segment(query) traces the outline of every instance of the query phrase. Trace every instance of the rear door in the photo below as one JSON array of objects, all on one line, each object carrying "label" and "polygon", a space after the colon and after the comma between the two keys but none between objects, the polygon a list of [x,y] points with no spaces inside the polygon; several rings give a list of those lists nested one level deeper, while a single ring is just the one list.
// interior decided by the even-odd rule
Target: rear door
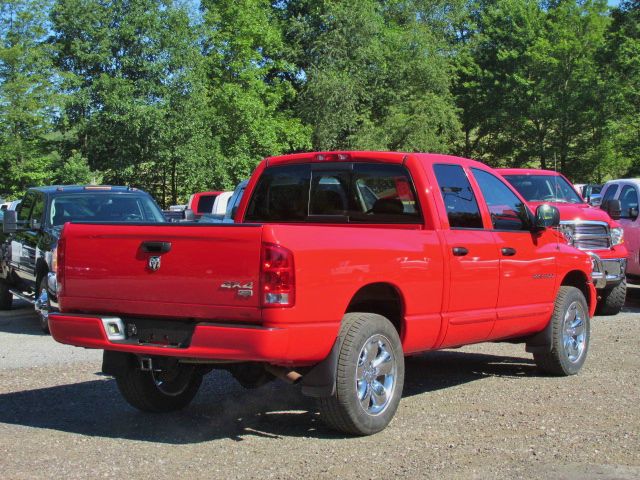
[{"label": "rear door", "polygon": [[499,286],[499,262],[496,244],[492,231],[485,229],[475,193],[462,166],[453,164],[435,164],[433,168],[450,227],[442,230],[445,244],[445,255],[450,267],[450,285],[448,299],[443,310],[448,326],[441,348],[486,340],[494,325]]},{"label": "rear door", "polygon": [[479,187],[491,221],[492,234],[496,242],[500,260],[500,282],[497,306],[497,320],[490,338],[503,338],[538,330],[548,321],[553,305],[553,298],[556,281],[556,253],[557,237],[553,231],[532,232],[530,227],[531,217],[523,201],[500,179],[489,171],[473,168],[471,170]]}]

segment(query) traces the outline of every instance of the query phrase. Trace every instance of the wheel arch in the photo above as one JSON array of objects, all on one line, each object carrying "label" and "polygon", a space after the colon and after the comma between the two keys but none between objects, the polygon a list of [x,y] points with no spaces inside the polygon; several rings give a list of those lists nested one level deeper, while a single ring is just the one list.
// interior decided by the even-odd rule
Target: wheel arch
[{"label": "wheel arch", "polygon": [[395,285],[388,282],[374,282],[363,286],[358,289],[352,297],[344,313],[360,312],[373,313],[381,315],[388,319],[394,325],[401,339],[404,329],[404,320],[405,304],[403,296],[399,288]]},{"label": "wheel arch", "polygon": [[580,270],[572,270],[565,274],[561,282],[560,286],[572,286],[579,289],[583,294],[589,306],[590,312],[598,299],[593,297],[591,290],[589,286],[590,281],[585,273]]}]

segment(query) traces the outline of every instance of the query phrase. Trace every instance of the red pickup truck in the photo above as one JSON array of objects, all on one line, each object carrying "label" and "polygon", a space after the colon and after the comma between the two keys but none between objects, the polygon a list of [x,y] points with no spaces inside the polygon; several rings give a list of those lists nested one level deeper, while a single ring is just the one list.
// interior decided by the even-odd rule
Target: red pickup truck
[{"label": "red pickup truck", "polygon": [[51,332],[57,342],[104,350],[103,371],[114,376],[125,399],[140,410],[160,412],[183,408],[194,398],[204,374],[214,368],[228,369],[244,386],[253,387],[277,377],[302,384],[302,393],[319,398],[320,413],[329,426],[351,434],[371,434],[382,430],[395,414],[404,384],[404,356],[431,350],[497,340],[525,343],[541,370],[557,375],[575,375],[585,361],[589,344],[589,323],[596,304],[591,257],[566,243],[556,228],[560,219],[556,207],[542,205],[532,214],[523,199],[493,170],[481,163],[447,155],[376,152],[323,152],[266,158],[254,171],[233,224],[169,224],[164,226],[66,223],[58,249],[57,275],[60,312],[49,316]]}]

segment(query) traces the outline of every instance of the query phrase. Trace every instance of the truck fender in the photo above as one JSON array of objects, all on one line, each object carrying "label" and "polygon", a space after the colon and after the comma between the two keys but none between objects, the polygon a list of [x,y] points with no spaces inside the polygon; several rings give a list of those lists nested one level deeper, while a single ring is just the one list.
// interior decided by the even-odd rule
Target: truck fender
[{"label": "truck fender", "polygon": [[340,341],[337,337],[332,348],[326,358],[316,365],[307,373],[303,377],[300,383],[302,387],[302,394],[306,396],[319,398],[324,397],[329,397],[335,394],[336,386],[336,373],[340,348]]}]

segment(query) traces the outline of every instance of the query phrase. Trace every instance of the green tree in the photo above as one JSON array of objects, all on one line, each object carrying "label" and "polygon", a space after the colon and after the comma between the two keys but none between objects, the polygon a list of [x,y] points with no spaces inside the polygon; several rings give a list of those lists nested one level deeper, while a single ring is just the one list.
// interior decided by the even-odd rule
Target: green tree
[{"label": "green tree", "polygon": [[459,134],[459,125],[450,87],[450,68],[445,30],[451,23],[438,2],[406,2],[366,0],[347,2],[325,1],[289,2],[285,14],[289,26],[287,35],[300,70],[299,77],[304,80],[298,83],[301,93],[298,109],[303,120],[313,128],[313,144],[316,149],[353,149],[432,150],[447,151]]},{"label": "green tree", "polygon": [[603,51],[602,62],[607,80],[606,96],[609,115],[605,131],[608,162],[602,168],[613,176],[640,176],[640,0],[623,1],[612,13],[612,23],[607,36],[607,43]]},{"label": "green tree", "polygon": [[287,62],[283,53],[285,49],[281,23],[274,9],[267,0],[203,0],[201,4],[204,29],[204,52],[207,68],[209,103],[208,111],[212,140],[211,159],[214,167],[212,185],[230,188],[239,180],[248,176],[260,159],[266,156],[306,149],[310,148],[309,131],[289,108],[297,92],[292,87],[291,77],[294,73],[294,66]]},{"label": "green tree", "polygon": [[48,27],[46,14],[48,2],[33,0],[2,0],[0,4],[0,195],[17,196],[29,186],[47,183],[51,178],[51,164],[53,159],[47,137],[53,131],[52,120],[56,112],[54,87],[50,53],[45,42]]}]

